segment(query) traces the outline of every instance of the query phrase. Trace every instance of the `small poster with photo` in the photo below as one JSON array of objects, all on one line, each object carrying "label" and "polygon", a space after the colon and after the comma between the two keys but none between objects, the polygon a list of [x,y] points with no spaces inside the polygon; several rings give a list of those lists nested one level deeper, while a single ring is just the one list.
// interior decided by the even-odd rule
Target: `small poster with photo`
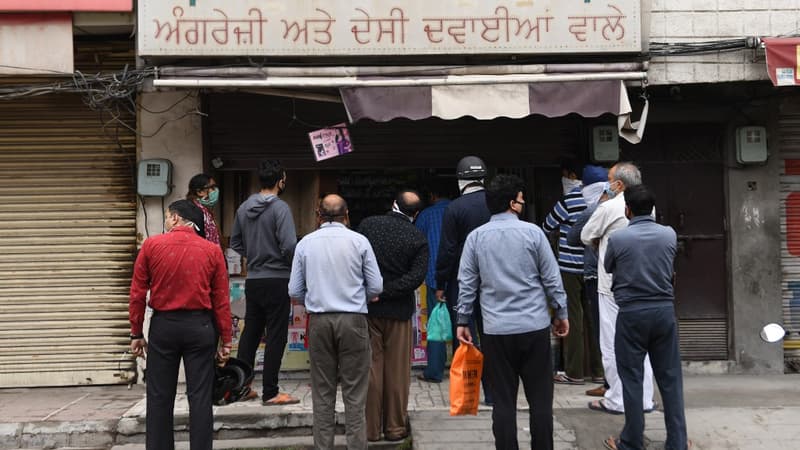
[{"label": "small poster with photo", "polygon": [[316,161],[321,161],[352,152],[353,149],[348,130],[345,123],[341,123],[331,127],[318,130],[309,133],[309,137]]}]

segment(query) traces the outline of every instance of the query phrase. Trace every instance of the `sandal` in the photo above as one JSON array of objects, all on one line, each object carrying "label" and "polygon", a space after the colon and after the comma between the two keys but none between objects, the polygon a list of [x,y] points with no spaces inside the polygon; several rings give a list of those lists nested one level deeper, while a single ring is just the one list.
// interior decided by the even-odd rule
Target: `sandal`
[{"label": "sandal", "polygon": [[262,404],[266,406],[277,406],[297,404],[301,401],[297,398],[285,393],[280,393],[271,399],[263,401]]},{"label": "sandal", "polygon": [[602,400],[598,400],[596,401],[592,401],[588,403],[588,406],[591,410],[603,412],[614,415],[620,415],[624,414],[623,412],[614,410],[607,408]]},{"label": "sandal", "polygon": [[576,385],[582,385],[585,383],[583,379],[578,379],[569,377],[564,373],[557,373],[553,378],[553,382],[557,384]]},{"label": "sandal", "polygon": [[603,442],[604,447],[609,450],[617,450],[616,438],[610,437],[606,438]]}]

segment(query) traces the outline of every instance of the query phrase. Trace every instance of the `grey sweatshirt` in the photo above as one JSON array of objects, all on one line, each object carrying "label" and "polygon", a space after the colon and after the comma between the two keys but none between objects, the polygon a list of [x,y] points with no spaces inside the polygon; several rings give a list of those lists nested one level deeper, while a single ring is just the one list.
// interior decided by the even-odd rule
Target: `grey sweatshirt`
[{"label": "grey sweatshirt", "polygon": [[288,204],[274,195],[265,195],[257,193],[250,196],[238,209],[236,215],[230,240],[230,247],[243,256],[247,257],[247,279],[272,278],[289,278],[291,270],[293,253],[297,242],[295,226],[291,212]]}]

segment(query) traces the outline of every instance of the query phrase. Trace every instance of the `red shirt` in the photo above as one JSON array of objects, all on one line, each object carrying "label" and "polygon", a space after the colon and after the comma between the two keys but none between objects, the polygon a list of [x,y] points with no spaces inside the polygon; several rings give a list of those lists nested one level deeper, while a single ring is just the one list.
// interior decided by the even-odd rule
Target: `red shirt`
[{"label": "red shirt", "polygon": [[142,334],[147,290],[151,290],[149,304],[155,311],[186,310],[213,310],[217,329],[224,344],[231,344],[232,321],[230,307],[228,277],[224,258],[220,247],[199,237],[191,227],[177,226],[167,233],[146,239],[136,260],[130,292],[129,315],[132,335]]}]

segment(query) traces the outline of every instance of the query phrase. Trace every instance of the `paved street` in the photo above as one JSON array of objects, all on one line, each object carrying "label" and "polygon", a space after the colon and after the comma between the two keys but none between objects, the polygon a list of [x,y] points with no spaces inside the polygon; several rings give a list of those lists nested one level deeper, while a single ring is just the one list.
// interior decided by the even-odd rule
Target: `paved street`
[{"label": "paved street", "polygon": [[[110,386],[62,388],[15,389],[0,390],[0,448],[94,448],[141,449],[144,429],[144,409],[143,386]],[[756,376],[687,376],[685,386],[689,434],[697,449],[797,449],[800,426],[800,375]],[[257,402],[240,403],[216,408],[217,448],[302,448],[310,443],[311,411],[310,387],[307,379],[283,380],[282,387],[302,399],[301,404],[279,407],[266,407]],[[450,417],[448,413],[449,384],[426,384],[413,378],[409,405],[414,449],[475,449],[492,447],[491,410],[483,405],[478,416]],[[590,398],[582,394],[584,390],[593,386],[556,386],[554,408],[556,449],[600,449],[602,438],[619,432],[624,418],[588,410],[586,405]],[[663,417],[659,411],[648,415],[646,435],[651,442],[649,448],[663,448],[664,433]],[[176,428],[180,439],[186,439],[187,405],[183,397],[176,404]],[[519,437],[524,449],[528,444],[526,402],[521,396],[519,403]],[[340,398],[336,410],[344,411]],[[343,424],[341,413],[337,419]]]}]

